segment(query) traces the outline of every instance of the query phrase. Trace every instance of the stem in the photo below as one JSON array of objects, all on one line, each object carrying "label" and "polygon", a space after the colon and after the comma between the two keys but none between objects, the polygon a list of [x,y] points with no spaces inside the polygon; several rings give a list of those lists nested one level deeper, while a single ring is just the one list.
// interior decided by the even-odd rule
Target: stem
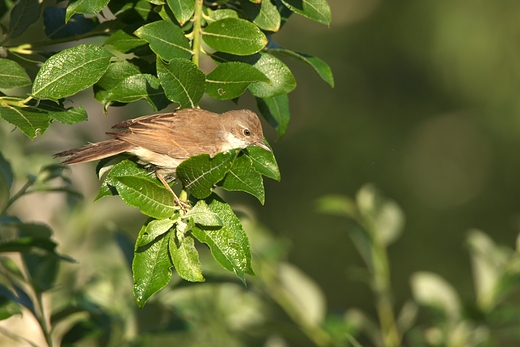
[{"label": "stem", "polygon": [[34,291],[36,292],[36,301],[38,305],[38,309],[39,313],[36,317],[44,335],[47,343],[49,347],[54,347],[53,343],[51,333],[48,326],[47,321],[45,317],[45,312],[43,302],[42,293],[38,291]]},{"label": "stem", "polygon": [[28,180],[22,188],[15,194],[11,197],[6,205],[0,214],[4,214],[11,205],[18,199],[25,194],[26,194],[28,188],[34,184],[35,180],[34,176],[29,176]]},{"label": "stem", "polygon": [[392,302],[390,274],[387,252],[384,243],[376,236],[377,232],[370,232],[372,236],[372,245],[373,281],[373,290],[376,297],[376,309],[381,327],[381,331],[384,347],[399,347],[401,339],[396,325]]},{"label": "stem", "polygon": [[195,0],[194,18],[193,35],[193,48],[192,46],[193,53],[192,62],[198,67],[200,63],[201,41],[203,13],[202,10],[203,4],[203,0]]},{"label": "stem", "polygon": [[92,37],[106,35],[110,33],[110,29],[106,29],[101,31],[95,31],[79,35],[75,35],[70,37],[52,40],[47,40],[24,44],[16,46],[3,46],[7,49],[11,52],[14,52],[22,54],[30,54],[34,53],[34,48],[49,46],[62,43],[66,43],[80,40]]}]

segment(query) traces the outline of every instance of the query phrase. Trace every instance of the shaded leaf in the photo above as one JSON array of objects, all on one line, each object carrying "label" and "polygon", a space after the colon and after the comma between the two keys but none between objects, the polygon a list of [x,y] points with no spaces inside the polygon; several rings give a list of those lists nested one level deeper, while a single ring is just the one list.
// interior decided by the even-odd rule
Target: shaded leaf
[{"label": "shaded leaf", "polygon": [[270,125],[274,127],[277,133],[278,138],[281,138],[285,133],[287,129],[290,119],[289,103],[289,99],[287,94],[284,94],[269,98],[256,98],[258,108],[260,112]]},{"label": "shaded leaf", "polygon": [[133,102],[141,99],[145,99],[155,111],[165,108],[170,103],[166,97],[158,79],[154,76],[149,74],[135,74],[124,79],[116,86],[112,89],[109,92],[105,97],[106,100],[127,103]]},{"label": "shaded leaf", "polygon": [[88,116],[86,110],[80,106],[76,109],[72,108],[65,108],[61,105],[53,102],[47,102],[43,99],[38,105],[40,110],[43,109],[47,112],[47,114],[50,118],[59,122],[63,124],[75,124],[87,120]]},{"label": "shaded leaf", "polygon": [[50,119],[47,113],[31,108],[20,108],[7,105],[5,106],[0,106],[0,117],[11,124],[17,127],[28,137],[32,139],[36,137],[39,134],[44,134],[50,123]]},{"label": "shaded leaf", "polygon": [[244,92],[249,86],[255,82],[259,82],[270,83],[269,79],[261,72],[249,64],[238,62],[229,62],[218,65],[206,78],[206,93],[218,100],[228,100],[236,98],[244,93]]},{"label": "shaded leaf", "polygon": [[8,202],[10,198],[10,190],[12,186],[13,182],[13,174],[10,162],[6,160],[0,151],[0,211],[3,211]]},{"label": "shaded leaf", "polygon": [[93,30],[100,24],[96,17],[87,18],[83,15],[76,14],[66,22],[65,19],[66,13],[66,9],[53,6],[49,6],[44,9],[43,21],[44,21],[45,32],[48,37],[52,39],[61,39],[84,34]]},{"label": "shaded leaf", "polygon": [[16,62],[12,60],[8,59],[0,58],[0,89],[9,89],[21,87],[29,85],[32,83],[29,77],[24,69]]},{"label": "shaded leaf", "polygon": [[66,11],[66,23],[70,20],[74,14],[78,13],[89,14],[96,14],[102,11],[104,7],[106,7],[110,0],[71,0],[68,5]]},{"label": "shaded leaf", "polygon": [[303,16],[322,24],[329,25],[331,21],[331,13],[330,8],[326,0],[282,0],[280,1],[292,11]]},{"label": "shaded leaf", "polygon": [[269,178],[279,181],[281,180],[281,176],[278,165],[273,153],[265,150],[257,146],[251,146],[246,148],[246,152],[249,157],[252,161],[254,169],[261,174]]},{"label": "shaded leaf", "polygon": [[[127,53],[138,47],[145,45],[147,41],[130,34],[121,29],[111,35],[105,40],[104,45],[112,48],[118,51],[123,53]],[[125,60],[119,61],[120,62],[127,61]]]},{"label": "shaded leaf", "polygon": [[54,252],[45,254],[37,253],[27,253],[23,252],[22,257],[29,276],[30,282],[32,286],[37,292],[42,293],[53,288],[58,274],[60,263],[60,259],[54,256]]},{"label": "shaded leaf", "polygon": [[320,77],[332,87],[334,87],[334,80],[332,72],[328,64],[319,58],[303,53],[292,51],[284,48],[278,45],[272,41],[270,41],[269,46],[267,50],[268,52],[277,54],[289,57],[294,58],[305,63],[309,65],[318,73]]},{"label": "shaded leaf", "polygon": [[10,19],[10,24],[8,34],[11,39],[19,36],[24,33],[27,28],[38,20],[40,13],[40,4],[38,0],[20,0],[13,8],[11,12]]},{"label": "shaded leaf", "polygon": [[277,58],[267,53],[258,53],[250,56],[242,57],[235,56],[228,54],[218,52],[213,55],[214,59],[218,61],[238,61],[252,65],[266,76],[269,80],[269,82],[259,82],[251,84],[249,87],[250,92],[257,97],[267,98],[289,93],[296,88],[296,80],[287,66]]}]

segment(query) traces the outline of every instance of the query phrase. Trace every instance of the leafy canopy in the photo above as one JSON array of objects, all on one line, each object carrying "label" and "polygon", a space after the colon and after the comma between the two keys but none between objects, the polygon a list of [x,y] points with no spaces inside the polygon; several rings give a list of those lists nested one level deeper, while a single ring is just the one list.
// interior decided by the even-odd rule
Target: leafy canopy
[{"label": "leafy canopy", "polygon": [[[0,88],[8,94],[0,93],[0,118],[16,127],[31,139],[43,134],[53,121],[72,125],[87,119],[87,112],[80,106],[72,107],[69,98],[92,86],[95,99],[100,102],[105,110],[145,99],[154,112],[174,103],[180,108],[196,107],[205,93],[216,100],[236,100],[248,90],[256,99],[260,113],[276,129],[279,138],[284,135],[289,122],[289,94],[297,85],[289,67],[280,59],[288,57],[309,64],[330,86],[334,84],[330,67],[318,58],[284,48],[272,40],[293,12],[326,25],[330,25],[331,15],[327,0],[234,0],[210,2],[199,0],[118,0],[70,1],[68,6],[43,6],[36,0],[0,0],[0,13],[7,13],[2,20],[0,46]],[[204,243],[210,248],[215,259],[222,267],[233,272],[245,283],[245,274],[254,274],[248,240],[240,222],[229,206],[214,191],[216,187],[230,191],[242,191],[253,195],[263,204],[265,200],[262,175],[279,181],[280,175],[273,153],[252,147],[242,151],[234,150],[211,157],[205,154],[190,158],[178,167],[178,180],[184,185],[180,197],[189,201],[191,209],[183,210],[174,205],[171,193],[141,167],[131,160],[124,160],[115,165],[104,178],[97,199],[118,194],[124,202],[139,209],[150,218],[142,228],[136,243],[133,268],[136,300],[141,307],[150,296],[169,283],[172,266],[187,281],[204,281],[194,240]],[[211,72],[201,69],[201,59],[212,59],[215,63]],[[58,43],[69,43],[69,48],[55,52]],[[34,32],[33,28],[43,22],[44,31]],[[80,39],[82,44],[70,45]]]}]

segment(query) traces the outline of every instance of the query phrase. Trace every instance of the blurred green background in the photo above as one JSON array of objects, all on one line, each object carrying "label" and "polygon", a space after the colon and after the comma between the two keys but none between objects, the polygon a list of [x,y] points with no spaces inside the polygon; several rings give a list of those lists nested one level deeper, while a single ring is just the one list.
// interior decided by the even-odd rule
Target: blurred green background
[{"label": "blurred green background", "polygon": [[[316,199],[331,192],[352,196],[365,183],[372,182],[402,207],[406,215],[406,226],[403,236],[389,249],[397,306],[410,297],[409,276],[417,270],[436,271],[454,285],[466,299],[473,297],[470,264],[464,242],[468,228],[478,228],[488,233],[498,242],[513,246],[520,224],[519,203],[520,139],[520,3],[512,1],[417,1],[329,0],[334,17],[330,29],[298,16],[292,16],[287,25],[274,39],[282,46],[317,56],[329,63],[334,73],[336,85],[332,90],[310,67],[285,59],[297,78],[298,87],[290,96],[292,117],[287,134],[276,142],[273,129],[266,131],[282,170],[282,182],[266,181],[266,204],[262,207],[254,199],[240,193],[226,194],[229,201],[249,206],[268,229],[290,243],[290,260],[316,281],[325,292],[329,309],[338,312],[354,306],[372,312],[373,300],[366,284],[352,281],[347,270],[362,263],[348,236],[346,220],[317,214]],[[89,122],[72,126],[52,125],[47,135],[28,143],[19,132],[10,133],[11,128],[2,123],[0,143],[6,157],[24,156],[34,167],[50,161],[50,153],[106,138],[103,132],[119,120],[153,112],[144,104],[109,109],[108,116],[102,116],[102,105],[88,103],[92,96],[90,91],[73,101],[89,110]],[[114,197],[91,203],[99,185],[94,174],[94,163],[73,168],[73,181],[86,196],[85,207],[94,211],[82,221],[86,230],[68,230],[62,219],[49,221],[61,233],[63,252],[81,260],[81,266],[92,266],[72,244],[81,244],[87,249],[89,231],[100,225],[117,225],[135,236],[144,218]],[[252,98],[245,97],[237,105],[203,99],[201,107],[218,112],[237,107],[257,108]],[[18,208],[33,219],[45,219],[48,213],[27,203]],[[101,251],[114,252],[103,248],[103,235],[89,242]],[[24,143],[24,147],[6,149],[16,138]],[[25,174],[27,168],[15,167],[19,174]],[[65,233],[76,241],[63,240]]]},{"label": "blurred green background", "polygon": [[282,183],[267,182],[267,204],[257,210],[259,218],[278,234],[289,239],[292,244],[290,258],[322,286],[327,295],[329,308],[334,310],[357,306],[370,310],[372,297],[366,285],[349,279],[347,268],[362,264],[347,235],[346,221],[315,213],[315,200],[323,194],[340,193],[352,196],[365,182],[374,182],[386,195],[399,202],[406,215],[406,226],[403,236],[389,250],[397,303],[410,297],[409,278],[414,271],[425,270],[438,272],[457,288],[466,299],[473,296],[470,263],[464,243],[468,228],[481,228],[498,242],[513,246],[519,230],[520,112],[520,3],[508,1],[411,1],[333,0],[331,4],[333,16],[332,27],[326,28],[295,16],[275,39],[284,46],[319,56],[330,64],[337,84],[332,90],[306,66],[290,62],[299,86],[290,96],[292,119],[286,136],[273,145],[282,173]]}]

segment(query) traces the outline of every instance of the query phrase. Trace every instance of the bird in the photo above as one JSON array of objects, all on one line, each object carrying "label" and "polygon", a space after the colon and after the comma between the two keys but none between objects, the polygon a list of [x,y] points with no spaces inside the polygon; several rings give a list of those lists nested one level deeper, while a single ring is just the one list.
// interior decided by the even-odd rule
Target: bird
[{"label": "bird", "polygon": [[89,144],[82,147],[67,150],[54,154],[54,158],[65,158],[63,164],[70,165],[94,161],[124,153],[137,157],[137,161],[152,171],[163,185],[173,194],[175,201],[178,205],[185,205],[177,197],[167,182],[175,180],[177,166],[190,157],[201,154],[209,154],[212,158],[218,153],[234,149],[243,149],[250,146],[257,146],[271,152],[270,148],[264,143],[262,126],[257,114],[247,109],[233,110],[220,114],[197,108],[186,108],[173,112],[149,115],[127,120],[111,126],[118,131],[106,133],[111,139]]}]

